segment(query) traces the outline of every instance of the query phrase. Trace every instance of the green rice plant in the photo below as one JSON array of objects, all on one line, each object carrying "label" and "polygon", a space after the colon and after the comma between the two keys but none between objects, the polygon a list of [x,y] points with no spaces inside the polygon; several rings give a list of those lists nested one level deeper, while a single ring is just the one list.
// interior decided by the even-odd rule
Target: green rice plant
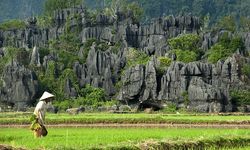
[{"label": "green rice plant", "polygon": [[186,129],[174,128],[146,128],[143,127],[139,128],[48,128],[49,133],[47,137],[38,139],[34,139],[32,132],[26,129],[18,128],[0,128],[0,143],[10,145],[14,147],[20,147],[30,149],[142,149],[142,146],[146,146],[147,148],[158,149],[204,149],[215,148],[219,149],[224,148],[242,147],[249,146],[250,140],[250,131],[247,129],[200,129],[190,128]]},{"label": "green rice plant", "polygon": [[31,124],[29,128],[32,130],[36,130],[41,128],[41,126],[37,121],[36,115],[32,114],[30,118],[30,120]]},{"label": "green rice plant", "polygon": [[[229,124],[246,124],[250,123],[250,115],[245,114],[237,115],[203,114],[167,114],[162,112],[153,114],[136,113],[130,114],[120,114],[110,113],[82,113],[73,116],[65,113],[54,114],[46,113],[46,124],[73,123],[82,123],[86,124],[99,123],[132,123],[136,124],[143,123],[176,123],[191,124],[189,123],[196,124],[206,123]],[[30,124],[29,117],[30,119],[30,113],[0,113],[0,124]]]}]

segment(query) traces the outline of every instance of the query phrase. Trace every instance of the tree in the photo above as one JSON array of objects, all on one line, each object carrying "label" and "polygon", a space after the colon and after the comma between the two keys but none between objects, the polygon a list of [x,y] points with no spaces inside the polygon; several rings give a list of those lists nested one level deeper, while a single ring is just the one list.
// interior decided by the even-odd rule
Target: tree
[{"label": "tree", "polygon": [[126,8],[125,11],[129,11],[133,13],[133,19],[135,22],[139,22],[143,14],[143,9],[140,7],[139,7],[138,3],[132,2],[134,3],[129,3]]},{"label": "tree", "polygon": [[238,49],[240,50],[244,50],[244,44],[241,38],[239,37],[235,37],[232,39],[230,39],[226,33],[226,31],[219,40],[220,41],[210,48],[208,55],[208,61],[212,63],[216,63],[218,60],[223,59],[224,59],[232,54]]},{"label": "tree", "polygon": [[108,7],[106,7],[104,11],[105,11],[105,14],[110,16],[114,18],[117,18],[117,12],[121,10],[121,8],[125,5],[126,1],[127,0],[107,0]]},{"label": "tree", "polygon": [[230,15],[228,16],[226,16],[220,19],[217,24],[216,27],[216,28],[221,29],[227,30],[233,32],[237,31],[236,30],[236,22],[234,17]]},{"label": "tree", "polygon": [[200,38],[197,34],[184,34],[179,36],[168,40],[168,42],[171,48],[174,49],[188,50],[195,51],[198,49],[198,45]]},{"label": "tree", "polygon": [[208,13],[203,19],[203,26],[205,30],[208,29],[210,22],[210,14]]},{"label": "tree", "polygon": [[133,2],[129,2],[126,0],[106,0],[107,6],[109,6],[104,9],[105,14],[114,17],[112,18],[117,18],[117,12],[132,12],[133,17],[132,15],[134,21],[137,22],[139,21],[143,14],[143,10],[139,5],[139,3]]},{"label": "tree", "polygon": [[228,56],[228,52],[229,50],[225,48],[225,47],[220,44],[215,44],[210,50],[210,52],[208,56],[208,61],[212,63],[215,63],[219,60],[224,58]]},{"label": "tree", "polygon": [[200,37],[196,34],[185,34],[168,40],[168,43],[170,47],[172,50],[172,52],[176,54],[177,58],[178,61],[182,61],[187,63],[188,62],[196,61],[201,55],[201,50],[199,49],[199,45]]},{"label": "tree", "polygon": [[242,16],[240,18],[240,26],[241,30],[246,31],[244,32],[250,31],[250,19],[246,17]]}]

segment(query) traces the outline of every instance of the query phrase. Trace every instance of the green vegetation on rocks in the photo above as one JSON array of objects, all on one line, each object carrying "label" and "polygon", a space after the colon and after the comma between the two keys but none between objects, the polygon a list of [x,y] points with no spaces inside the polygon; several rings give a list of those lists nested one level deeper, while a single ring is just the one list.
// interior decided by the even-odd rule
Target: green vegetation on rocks
[{"label": "green vegetation on rocks", "polygon": [[127,66],[130,67],[134,66],[138,64],[142,64],[146,65],[149,60],[150,60],[150,58],[147,54],[143,52],[133,48],[129,48],[128,52],[127,53]]},{"label": "green vegetation on rocks", "polygon": [[202,53],[200,49],[199,50],[199,45],[200,37],[196,34],[182,34],[184,35],[180,35],[174,38],[169,39],[168,42],[169,45],[171,49],[171,53],[174,53],[176,56],[178,61],[181,61],[186,63],[194,61],[199,60],[200,57]]},{"label": "green vegetation on rocks", "polygon": [[159,76],[163,75],[167,68],[168,67],[171,65],[172,61],[172,59],[168,57],[159,57],[157,58],[160,63],[160,65],[156,67],[156,71]]},{"label": "green vegetation on rocks", "polygon": [[10,20],[5,22],[0,24],[0,30],[4,30],[4,31],[8,30],[19,29],[25,29],[26,27],[26,25],[24,21],[22,20]]},{"label": "green vegetation on rocks", "polygon": [[177,58],[176,60],[179,61],[186,63],[192,62],[197,60],[198,55],[196,55],[198,54],[192,51],[185,51],[178,49],[176,49],[171,52],[174,53],[175,53]]},{"label": "green vegetation on rocks", "polygon": [[250,78],[250,64],[245,63],[244,65],[243,63],[242,72],[243,74],[249,78]]},{"label": "green vegetation on rocks", "polygon": [[236,24],[235,20],[233,16],[229,15],[230,16],[226,16],[220,19],[217,24],[216,27],[216,28],[221,29],[227,30],[228,31],[235,32],[236,30]]},{"label": "green vegetation on rocks", "polygon": [[170,44],[171,49],[177,49],[193,51],[198,51],[198,42],[200,41],[200,37],[196,34],[182,34],[184,35],[180,35],[174,38],[168,40],[169,46]]},{"label": "green vegetation on rocks", "polygon": [[47,16],[45,15],[43,16],[38,16],[37,19],[37,26],[41,28],[49,28],[53,26],[54,25],[53,18],[51,16]]},{"label": "green vegetation on rocks", "polygon": [[158,57],[158,59],[160,62],[160,66],[162,67],[166,67],[170,66],[171,62],[172,62],[171,58],[165,57]]},{"label": "green vegetation on rocks", "polygon": [[5,53],[4,58],[3,56],[0,60],[0,74],[2,74],[3,70],[6,65],[12,61],[14,61],[14,60],[18,62],[23,65],[28,65],[29,62],[28,61],[27,56],[29,56],[29,52],[27,51],[23,48],[7,47],[5,47]]},{"label": "green vegetation on rocks", "polygon": [[238,50],[244,50],[244,44],[241,38],[236,36],[231,39],[228,34],[230,33],[226,32],[225,32],[219,40],[219,42],[212,46],[210,50],[208,52],[208,61],[212,63],[216,63],[217,61],[221,59],[222,60],[226,59],[228,57]]}]

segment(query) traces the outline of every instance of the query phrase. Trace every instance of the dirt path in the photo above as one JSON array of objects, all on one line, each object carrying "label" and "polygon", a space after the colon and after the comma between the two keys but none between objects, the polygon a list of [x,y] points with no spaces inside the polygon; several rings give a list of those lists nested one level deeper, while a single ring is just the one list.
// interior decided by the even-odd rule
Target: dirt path
[{"label": "dirt path", "polygon": [[[72,128],[97,128],[95,127],[102,128],[130,128],[134,127],[143,128],[241,128],[250,129],[250,124],[173,124],[175,123],[171,124],[105,124],[101,123],[99,124],[60,124],[46,125],[47,127],[52,128],[63,128],[67,127]],[[30,125],[24,125],[13,124],[9,125],[0,125],[0,128],[29,128]]]}]

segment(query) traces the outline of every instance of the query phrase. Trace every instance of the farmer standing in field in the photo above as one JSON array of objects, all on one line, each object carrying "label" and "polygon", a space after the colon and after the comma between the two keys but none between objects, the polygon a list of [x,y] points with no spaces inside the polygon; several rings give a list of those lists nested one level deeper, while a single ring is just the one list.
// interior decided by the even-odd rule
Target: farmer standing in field
[{"label": "farmer standing in field", "polygon": [[39,100],[39,102],[38,102],[34,111],[34,115],[36,116],[35,121],[36,125],[38,122],[39,126],[35,125],[34,132],[35,130],[35,136],[38,137],[46,136],[47,135],[47,131],[45,127],[45,114],[47,106],[47,103],[51,102],[54,96],[54,95],[50,93],[45,91],[42,96]]}]

